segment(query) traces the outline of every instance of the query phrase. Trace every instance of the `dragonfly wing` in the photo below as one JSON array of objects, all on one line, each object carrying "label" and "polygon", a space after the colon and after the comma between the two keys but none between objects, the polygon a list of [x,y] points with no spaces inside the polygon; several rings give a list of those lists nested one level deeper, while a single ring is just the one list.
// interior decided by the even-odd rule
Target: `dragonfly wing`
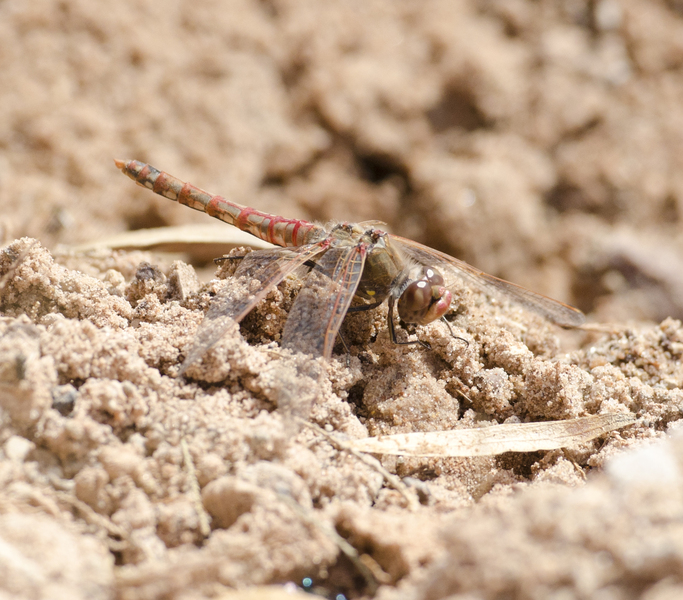
[{"label": "dragonfly wing", "polygon": [[316,266],[309,274],[291,310],[284,329],[282,346],[293,350],[327,358],[331,357],[337,334],[357,289],[363,270],[367,253],[365,245],[333,247],[327,250]]},{"label": "dragonfly wing", "polygon": [[444,277],[448,278],[448,274],[453,273],[470,285],[486,293],[510,298],[526,308],[539,314],[556,324],[565,327],[580,327],[585,321],[585,317],[582,312],[570,306],[505,280],[497,278],[477,269],[462,261],[443,253],[408,239],[390,234],[391,240],[399,246],[405,255],[424,265],[440,268]]},{"label": "dragonfly wing", "polygon": [[214,345],[219,341],[234,322],[239,322],[250,312],[253,307],[267,295],[271,288],[277,284],[307,261],[313,259],[325,249],[325,242],[318,243],[290,249],[279,248],[252,252],[246,255],[235,273],[235,277],[229,286],[223,288],[212,301],[209,309],[198,329],[191,348],[181,368],[182,375],[191,364],[198,360]]}]

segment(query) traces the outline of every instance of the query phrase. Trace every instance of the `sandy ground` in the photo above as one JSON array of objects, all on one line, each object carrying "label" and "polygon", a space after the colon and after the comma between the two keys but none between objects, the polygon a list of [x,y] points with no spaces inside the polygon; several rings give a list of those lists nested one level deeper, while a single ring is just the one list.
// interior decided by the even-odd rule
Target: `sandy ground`
[{"label": "sandy ground", "polygon": [[[0,598],[98,599],[295,598],[303,586],[327,598],[436,599],[671,599],[683,596],[683,391],[683,235],[683,6],[674,0],[339,2],[178,1],[6,0],[0,4],[0,531]],[[285,352],[277,343],[300,281],[289,278],[185,375],[178,370],[213,294],[232,283],[225,269],[207,268],[207,244],[187,246],[182,257],[138,251],[74,250],[128,230],[203,222],[211,219],[138,188],[114,168],[112,158],[138,158],[214,192],[272,213],[309,219],[383,220],[391,231],[440,249],[491,273],[579,306],[597,330],[565,332],[511,304],[462,288],[449,318],[456,340],[441,323],[410,330],[432,348],[391,345],[386,328],[386,307],[349,316],[343,330],[351,351],[327,361]],[[634,413],[639,423],[574,449],[473,458],[380,457],[373,465],[340,448],[338,442],[373,435],[564,419],[603,413]]]}]

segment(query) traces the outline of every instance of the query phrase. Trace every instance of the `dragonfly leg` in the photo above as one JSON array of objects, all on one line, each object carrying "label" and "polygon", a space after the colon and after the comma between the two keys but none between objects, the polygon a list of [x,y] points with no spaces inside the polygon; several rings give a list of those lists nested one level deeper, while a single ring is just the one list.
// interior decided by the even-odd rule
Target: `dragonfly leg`
[{"label": "dragonfly leg", "polygon": [[340,331],[336,334],[343,345],[346,358],[346,365],[348,369],[350,366],[350,349],[347,344],[343,336]]},{"label": "dragonfly leg", "polygon": [[347,358],[350,353],[350,349],[347,344],[341,332],[338,332],[337,335],[344,348],[344,352],[347,354]]},{"label": "dragonfly leg", "polygon": [[393,316],[394,312],[394,305],[395,301],[392,295],[389,299],[388,323],[390,334],[391,342],[398,345],[410,345],[419,344],[423,347],[427,349],[431,349],[431,347],[428,343],[418,339],[414,341],[409,341],[401,342],[397,340],[396,333]]},{"label": "dragonfly leg", "polygon": [[346,314],[353,312],[359,312],[369,310],[376,308],[381,305],[383,301],[372,303],[349,307]]},{"label": "dragonfly leg", "polygon": [[[226,261],[235,260],[243,260],[248,254],[236,256],[223,256],[214,258],[213,261],[216,265]],[[308,269],[313,269],[317,267],[317,263],[311,260],[307,260],[301,265],[310,268]]]},{"label": "dragonfly leg", "polygon": [[446,319],[445,316],[442,316],[441,319],[446,325],[452,337],[465,343],[467,349],[468,346],[469,348],[469,341],[461,337],[457,336],[453,333],[452,329],[449,323]]},{"label": "dragonfly leg", "polygon": [[217,265],[224,262],[234,260],[242,260],[248,255],[241,255],[239,256],[225,256],[214,258],[213,261]]}]

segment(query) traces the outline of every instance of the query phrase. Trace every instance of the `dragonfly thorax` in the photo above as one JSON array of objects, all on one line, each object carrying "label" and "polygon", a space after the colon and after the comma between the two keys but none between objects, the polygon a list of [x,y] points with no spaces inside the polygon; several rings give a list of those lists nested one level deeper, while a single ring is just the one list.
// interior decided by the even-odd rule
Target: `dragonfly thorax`
[{"label": "dragonfly thorax", "polygon": [[360,242],[367,249],[367,254],[363,273],[356,291],[356,295],[366,300],[370,300],[375,303],[385,300],[397,286],[402,286],[406,278],[405,269],[405,263],[403,257],[396,247],[390,241],[386,233],[380,230],[372,228],[363,232],[360,237]]},{"label": "dragonfly thorax", "polygon": [[399,316],[407,323],[425,325],[443,316],[449,309],[452,298],[451,292],[446,288],[443,276],[433,268],[423,266],[420,278],[408,282],[400,295],[397,305]]}]

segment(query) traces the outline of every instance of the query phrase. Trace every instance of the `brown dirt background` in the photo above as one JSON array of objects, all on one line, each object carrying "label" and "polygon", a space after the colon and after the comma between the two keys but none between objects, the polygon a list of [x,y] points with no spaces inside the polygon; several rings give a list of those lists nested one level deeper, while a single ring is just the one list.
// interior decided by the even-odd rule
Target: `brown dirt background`
[{"label": "brown dirt background", "polygon": [[[0,333],[0,598],[235,598],[283,598],[310,576],[319,595],[394,599],[592,598],[665,600],[683,596],[683,443],[677,435],[683,404],[683,300],[683,5],[676,0],[524,1],[181,1],[3,0],[0,14]],[[383,310],[349,319],[350,358],[323,363],[279,351],[276,342],[297,285],[288,281],[184,379],[176,377],[182,356],[220,280],[201,285],[187,263],[148,253],[69,250],[123,231],[204,221],[208,218],[137,188],[113,167],[112,158],[138,158],[230,199],[273,213],[322,221],[380,219],[396,232],[452,254],[488,272],[581,307],[605,333],[566,333],[516,308],[462,290],[452,326],[470,345],[451,339],[438,323],[420,330],[434,351],[387,345]],[[519,420],[561,419],[607,412],[632,412],[641,423],[575,450],[471,459],[381,459],[384,466],[417,489],[421,503],[414,508],[374,470],[299,423],[301,417],[347,439],[380,433],[436,430]],[[380,585],[376,591],[339,551],[332,530],[369,558]],[[201,531],[201,505],[211,517],[211,532]],[[202,267],[206,252],[184,256]],[[182,454],[184,442],[196,473]]]}]

